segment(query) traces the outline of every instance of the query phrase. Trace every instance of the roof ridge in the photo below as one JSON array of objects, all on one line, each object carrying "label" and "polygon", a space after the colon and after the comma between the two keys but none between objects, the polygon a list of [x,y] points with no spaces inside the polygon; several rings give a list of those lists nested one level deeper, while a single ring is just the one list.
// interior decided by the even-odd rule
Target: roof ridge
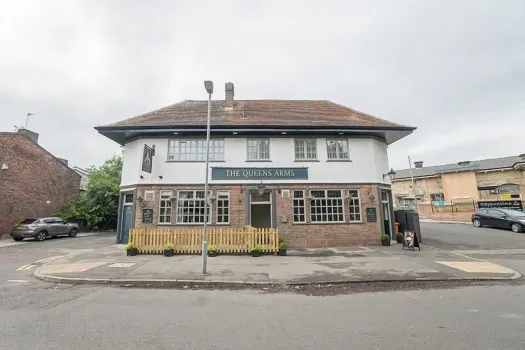
[{"label": "roof ridge", "polygon": [[[499,160],[513,158],[519,158],[519,155],[515,155],[513,156],[497,157],[481,159],[477,160],[466,160],[464,161],[473,162],[481,162],[495,160]],[[449,163],[436,165],[426,166],[421,168],[417,168],[413,167],[412,170],[417,169],[426,169],[442,167],[452,165],[458,165],[458,163],[463,161],[457,161],[459,162],[455,162]],[[408,171],[411,169],[407,168],[406,168],[395,170],[398,171]]]}]

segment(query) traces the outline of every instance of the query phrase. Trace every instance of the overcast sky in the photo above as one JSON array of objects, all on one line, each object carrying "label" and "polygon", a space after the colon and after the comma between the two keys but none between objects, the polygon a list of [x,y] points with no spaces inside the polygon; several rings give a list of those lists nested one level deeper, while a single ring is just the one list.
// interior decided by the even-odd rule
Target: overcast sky
[{"label": "overcast sky", "polygon": [[426,1],[422,0],[344,1],[146,1],[0,0],[0,131],[13,131],[14,125],[23,126],[27,112],[40,113],[30,118],[28,128],[40,133],[40,144],[57,156],[69,159],[71,165],[86,167],[100,164],[108,156],[119,151],[118,145],[98,134],[92,127],[124,119],[186,99],[206,99],[203,80],[212,79],[216,86],[216,98],[224,98],[224,82],[234,81],[236,99],[328,99],[386,119],[419,128],[414,134],[390,146],[389,159],[393,168],[407,168],[407,155],[428,165],[525,153],[525,0],[484,0]]}]

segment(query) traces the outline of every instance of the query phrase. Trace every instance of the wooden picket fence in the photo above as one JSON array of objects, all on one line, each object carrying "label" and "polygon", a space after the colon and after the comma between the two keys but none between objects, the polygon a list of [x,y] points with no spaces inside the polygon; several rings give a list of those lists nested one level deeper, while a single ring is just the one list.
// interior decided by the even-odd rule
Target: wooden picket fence
[{"label": "wooden picket fence", "polygon": [[[190,228],[161,228],[141,227],[130,230],[130,237],[129,242],[133,242],[141,254],[158,254],[162,253],[167,243],[174,243],[176,254],[200,254],[202,250],[202,227]],[[261,246],[263,252],[277,254],[279,241],[278,228],[254,228],[250,226],[245,226],[240,228],[220,227],[209,227],[207,230],[207,240],[210,245],[215,245],[219,253],[226,254],[234,254],[249,253],[252,247],[257,245]]]}]

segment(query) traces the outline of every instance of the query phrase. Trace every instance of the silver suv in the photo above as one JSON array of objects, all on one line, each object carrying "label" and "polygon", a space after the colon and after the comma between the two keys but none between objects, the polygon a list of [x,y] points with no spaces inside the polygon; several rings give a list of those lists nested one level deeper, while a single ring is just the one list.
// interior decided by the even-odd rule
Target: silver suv
[{"label": "silver suv", "polygon": [[21,241],[25,238],[31,237],[38,241],[42,241],[49,237],[57,237],[63,235],[67,235],[70,237],[76,237],[78,230],[78,225],[75,223],[69,223],[58,217],[48,217],[50,218],[30,219],[26,219],[13,227],[10,234],[15,241]]}]

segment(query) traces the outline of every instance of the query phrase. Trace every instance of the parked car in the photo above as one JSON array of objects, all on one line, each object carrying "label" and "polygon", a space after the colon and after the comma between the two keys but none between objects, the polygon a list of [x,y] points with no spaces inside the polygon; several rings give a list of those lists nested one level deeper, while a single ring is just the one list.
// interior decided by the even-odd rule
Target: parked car
[{"label": "parked car", "polygon": [[475,227],[489,226],[494,227],[510,229],[514,232],[523,232],[525,225],[525,212],[517,210],[505,209],[492,208],[490,209],[478,209],[472,216],[472,222]]},{"label": "parked car", "polygon": [[21,241],[26,238],[32,237],[39,241],[42,241],[49,237],[57,237],[63,235],[67,235],[70,237],[76,237],[78,230],[78,225],[75,223],[69,223],[58,217],[47,217],[49,218],[32,219],[32,218],[23,220],[12,228],[10,235],[16,241]]}]

